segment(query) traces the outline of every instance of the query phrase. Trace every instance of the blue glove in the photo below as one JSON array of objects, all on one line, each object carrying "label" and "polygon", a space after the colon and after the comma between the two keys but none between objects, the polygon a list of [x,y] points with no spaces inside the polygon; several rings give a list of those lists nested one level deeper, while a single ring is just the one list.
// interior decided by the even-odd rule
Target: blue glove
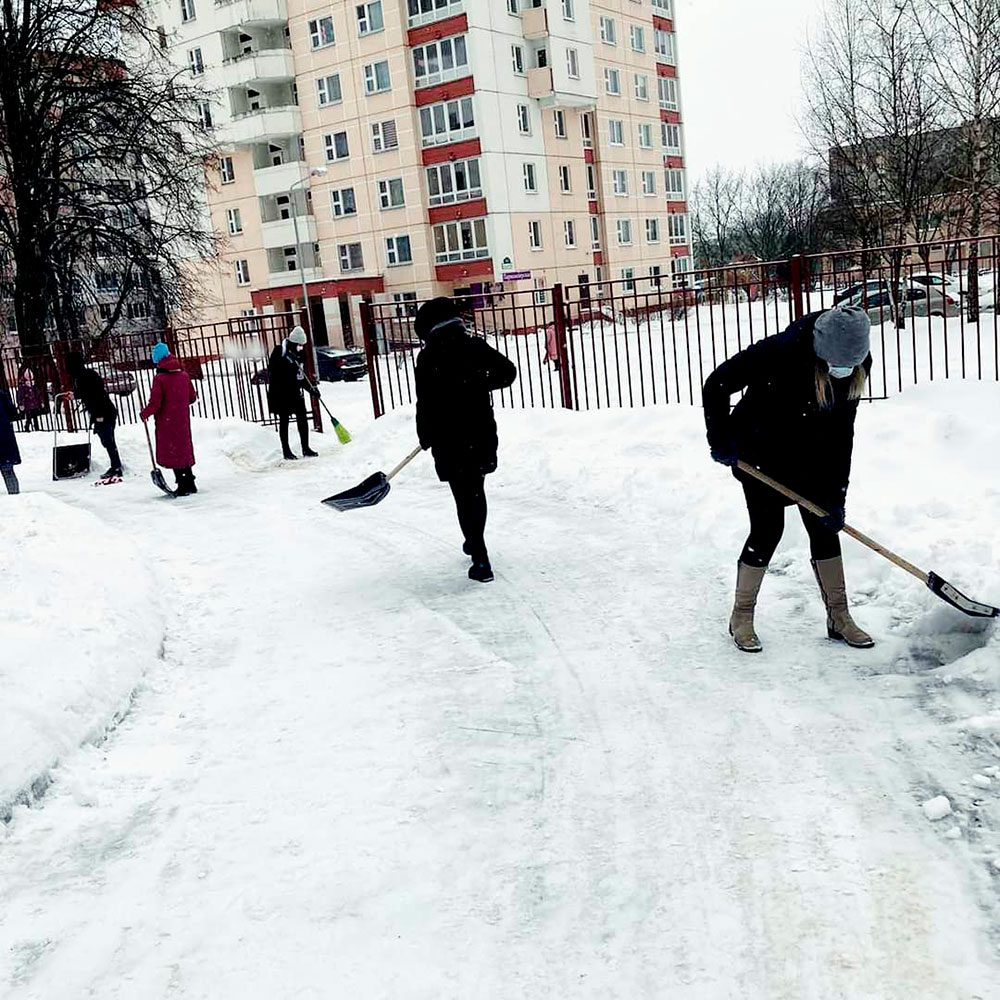
[{"label": "blue glove", "polygon": [[718,463],[731,467],[735,467],[739,460],[739,456],[736,444],[731,441],[727,441],[717,443],[711,446],[711,458]]},{"label": "blue glove", "polygon": [[836,533],[841,531],[844,527],[846,514],[844,506],[830,506],[827,515],[820,519],[824,527]]}]

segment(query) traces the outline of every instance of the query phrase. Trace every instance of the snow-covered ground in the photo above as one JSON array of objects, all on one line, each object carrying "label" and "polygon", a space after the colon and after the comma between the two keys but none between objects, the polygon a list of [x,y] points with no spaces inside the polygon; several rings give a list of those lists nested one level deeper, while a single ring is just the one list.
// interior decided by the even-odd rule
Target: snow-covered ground
[{"label": "snow-covered ground", "polygon": [[[6,998],[348,998],[398,1000],[461,998],[986,1000],[1000,993],[1000,637],[994,625],[960,617],[905,573],[845,540],[856,618],[880,640],[874,651],[853,651],[827,641],[803,532],[793,514],[758,605],[763,656],[739,654],[724,632],[745,521],[737,485],[707,458],[699,410],[687,406],[593,413],[502,411],[500,471],[490,480],[490,542],[498,577],[488,588],[468,582],[449,495],[424,457],[405,470],[379,508],[337,515],[317,500],[399,460],[414,441],[410,410],[369,423],[366,385],[328,388],[324,397],[356,436],[346,449],[326,434],[318,461],[280,464],[273,431],[238,423],[197,425],[199,496],[178,502],[155,494],[138,428],[121,431],[130,479],[115,488],[48,482],[48,438],[23,436],[22,498],[0,497],[0,520],[52,522],[58,532],[127,538],[156,585],[165,634],[162,658],[147,662],[130,711],[105,742],[62,754],[47,794],[0,829],[0,994]],[[938,383],[862,409],[848,520],[981,600],[1000,601],[999,389],[996,385]],[[18,610],[58,627],[59,610],[32,579],[19,578]]]}]

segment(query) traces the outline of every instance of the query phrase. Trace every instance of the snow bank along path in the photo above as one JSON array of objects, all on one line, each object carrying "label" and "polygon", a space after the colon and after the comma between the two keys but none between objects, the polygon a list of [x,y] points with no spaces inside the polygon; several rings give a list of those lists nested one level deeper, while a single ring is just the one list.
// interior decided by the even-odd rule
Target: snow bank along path
[{"label": "snow bank along path", "polygon": [[[197,427],[202,493],[184,505],[156,498],[143,471],[115,490],[57,489],[135,537],[169,589],[166,649],[128,717],[105,744],[65,757],[42,804],[16,810],[0,841],[0,982],[5,998],[461,998],[568,998],[982,1000],[998,995],[997,816],[1000,652],[996,630],[951,613],[908,576],[853,547],[846,554],[859,620],[882,640],[873,652],[829,644],[801,530],[793,517],[759,601],[763,656],[738,654],[725,634],[735,561],[745,530],[737,486],[706,458],[699,411],[675,408],[635,413],[501,413],[501,470],[491,481],[491,540],[498,578],[489,588],[468,583],[450,499],[426,460],[411,465],[380,508],[338,516],[315,501],[404,455],[413,440],[410,414],[388,416],[342,451],[327,437],[319,460],[278,469],[274,437],[255,428]],[[927,389],[862,411],[850,515],[857,524],[976,595],[999,594],[996,387],[959,386]],[[45,456],[30,443],[25,482],[44,474]],[[125,461],[143,470],[139,437],[126,438]]]},{"label": "snow bank along path", "polygon": [[9,819],[14,801],[29,799],[45,789],[54,763],[85,741],[99,739],[126,711],[139,678],[153,664],[163,642],[163,619],[155,603],[153,583],[132,541],[97,517],[39,493],[0,497],[0,593],[4,594],[0,622],[0,820]]}]

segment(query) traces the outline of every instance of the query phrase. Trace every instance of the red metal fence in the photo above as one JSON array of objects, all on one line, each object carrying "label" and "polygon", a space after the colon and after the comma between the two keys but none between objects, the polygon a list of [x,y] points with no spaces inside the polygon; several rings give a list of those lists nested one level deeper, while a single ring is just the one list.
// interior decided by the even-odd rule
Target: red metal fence
[{"label": "red metal fence", "polygon": [[17,403],[26,370],[30,370],[42,404],[36,422],[42,430],[73,425],[73,410],[62,406],[57,414],[53,401],[57,394],[71,391],[66,365],[70,353],[78,350],[103,377],[119,412],[119,423],[136,423],[149,395],[154,369],[150,356],[152,346],[159,340],[165,341],[194,380],[199,397],[191,412],[203,418],[235,418],[264,424],[272,422],[266,399],[266,366],[271,349],[297,321],[297,315],[283,313],[242,317],[228,322],[116,336],[90,342],[74,341],[49,342],[30,354],[15,346],[0,350],[3,380]]},{"label": "red metal fence", "polygon": [[[912,385],[940,378],[1000,379],[998,352],[999,236],[979,239],[823,254],[766,262],[750,261],[687,273],[682,287],[674,288],[670,277],[657,275],[523,292],[491,292],[461,300],[468,327],[518,364],[519,378],[510,389],[494,394],[498,406],[589,409],[682,403],[701,406],[701,386],[714,367],[755,341],[777,333],[806,312],[827,308],[840,301],[866,306],[872,321],[873,368],[868,397],[881,400]],[[414,401],[414,360],[420,345],[412,328],[418,302],[370,304],[361,310],[375,416]],[[976,277],[972,288],[967,270],[972,259]]]}]

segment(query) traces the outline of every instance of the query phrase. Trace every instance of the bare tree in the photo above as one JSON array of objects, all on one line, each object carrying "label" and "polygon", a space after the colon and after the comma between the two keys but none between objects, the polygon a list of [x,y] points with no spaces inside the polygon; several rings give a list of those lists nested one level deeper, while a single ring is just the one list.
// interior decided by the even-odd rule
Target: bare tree
[{"label": "bare tree", "polygon": [[85,332],[98,304],[106,307],[97,334],[108,333],[138,300],[155,305],[150,321],[162,323],[164,312],[191,297],[186,263],[212,255],[216,246],[203,209],[204,169],[214,155],[210,97],[168,64],[164,40],[147,20],[146,5],[110,3],[105,0],[0,0],[0,236],[13,264],[13,298],[19,336],[26,354],[39,351],[48,323],[65,338]]},{"label": "bare tree", "polygon": [[731,261],[738,248],[738,208],[742,193],[743,179],[741,174],[716,165],[699,180],[694,189],[691,205],[693,247],[696,258],[705,266],[720,266]]}]

